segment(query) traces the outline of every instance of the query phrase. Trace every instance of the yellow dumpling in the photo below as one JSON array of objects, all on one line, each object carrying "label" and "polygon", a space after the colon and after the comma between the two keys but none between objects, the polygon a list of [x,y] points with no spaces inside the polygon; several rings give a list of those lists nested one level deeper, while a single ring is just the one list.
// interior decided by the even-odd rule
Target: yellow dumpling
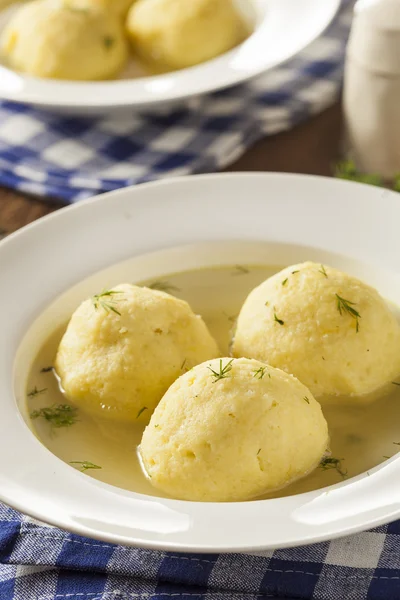
[{"label": "yellow dumpling", "polygon": [[13,68],[37,77],[70,80],[100,80],[116,76],[124,66],[128,53],[122,25],[117,17],[96,8],[83,8],[77,0],[36,0],[21,7],[6,27],[1,38],[2,52]]},{"label": "yellow dumpling", "polygon": [[130,421],[147,420],[167,389],[179,375],[201,362],[219,355],[217,345],[201,318],[195,315],[187,303],[165,293],[127,284],[123,284],[83,302],[74,313],[59,346],[55,363],[55,368],[67,398],[83,409],[95,415]]},{"label": "yellow dumpling", "polygon": [[242,17],[234,6],[233,0],[137,0],[128,13],[127,22],[127,30],[133,44],[135,51],[147,61],[166,67],[178,69],[188,67],[211,59],[231,49],[246,38],[247,30]]},{"label": "yellow dumpling", "polygon": [[135,0],[73,0],[79,2],[82,7],[89,6],[93,6],[117,15],[120,17],[125,17],[130,7]]},{"label": "yellow dumpling", "polygon": [[280,488],[306,475],[319,464],[328,447],[328,428],[320,406],[308,389],[292,376],[254,360],[224,358],[203,363],[179,378],[169,389],[157,407],[143,435],[140,448],[142,461],[151,483],[157,488],[175,498],[196,501],[237,501],[250,499]]},{"label": "yellow dumpling", "polygon": [[352,396],[353,402],[363,402],[371,399],[400,373],[400,327],[395,317],[377,291],[357,279],[335,269],[310,262],[289,267],[270,278],[250,293],[240,312],[233,344],[233,354],[265,361],[294,375],[308,387],[316,397],[331,396]]}]

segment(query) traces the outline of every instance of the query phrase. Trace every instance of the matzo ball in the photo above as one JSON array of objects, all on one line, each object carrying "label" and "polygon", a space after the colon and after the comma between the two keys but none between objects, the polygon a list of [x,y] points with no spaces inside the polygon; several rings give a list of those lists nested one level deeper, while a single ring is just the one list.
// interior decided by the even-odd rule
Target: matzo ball
[{"label": "matzo ball", "polygon": [[101,80],[116,76],[125,64],[128,53],[122,25],[117,17],[96,8],[82,8],[78,0],[36,0],[21,7],[6,27],[1,37],[1,51],[12,67],[33,76],[66,80]]},{"label": "matzo ball", "polygon": [[265,361],[294,375],[308,387],[316,397],[331,396],[351,396],[354,402],[368,401],[400,372],[400,329],[395,317],[377,291],[353,277],[335,269],[310,262],[290,266],[267,280],[251,292],[244,304],[239,316],[233,346],[233,354]]},{"label": "matzo ball", "polygon": [[201,318],[195,315],[186,302],[162,292],[127,284],[123,284],[83,302],[72,316],[57,352],[55,368],[67,397],[78,406],[95,415],[130,421],[147,420],[170,385],[186,370],[204,361],[219,355],[217,345]]},{"label": "matzo ball", "polygon": [[241,16],[236,9],[232,0],[138,0],[131,8],[128,14],[126,26],[135,51],[147,61],[166,67],[176,69],[188,67],[211,59],[231,49],[242,41],[248,32]]},{"label": "matzo ball", "polygon": [[143,464],[152,484],[157,488],[175,498],[196,501],[237,501],[250,499],[285,486],[297,479],[306,475],[318,465],[328,447],[328,429],[320,406],[307,388],[291,375],[254,360],[225,358],[202,363],[179,378],[169,389],[157,407],[143,435],[140,450]]}]

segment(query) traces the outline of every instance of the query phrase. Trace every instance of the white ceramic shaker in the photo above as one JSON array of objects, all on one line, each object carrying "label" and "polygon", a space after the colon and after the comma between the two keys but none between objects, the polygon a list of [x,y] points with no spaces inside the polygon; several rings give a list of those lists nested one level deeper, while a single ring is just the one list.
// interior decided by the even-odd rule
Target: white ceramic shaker
[{"label": "white ceramic shaker", "polygon": [[363,172],[380,174],[387,180],[400,173],[400,0],[359,0],[355,7],[355,14],[347,52],[344,88],[344,107],[347,142],[350,156],[355,162],[358,169]]}]

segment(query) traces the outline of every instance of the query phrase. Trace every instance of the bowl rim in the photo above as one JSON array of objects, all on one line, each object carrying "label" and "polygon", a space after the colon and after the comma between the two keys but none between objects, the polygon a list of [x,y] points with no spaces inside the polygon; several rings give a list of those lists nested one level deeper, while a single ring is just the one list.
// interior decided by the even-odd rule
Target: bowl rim
[{"label": "bowl rim", "polygon": [[[183,100],[219,90],[239,84],[281,64],[298,53],[318,37],[330,24],[339,10],[342,0],[302,0],[304,10],[299,9],[300,0],[256,0],[264,7],[265,13],[261,23],[247,40],[232,50],[214,59],[193,67],[165,74],[134,79],[118,80],[106,82],[73,82],[57,80],[47,80],[24,75],[0,64],[0,97],[5,100],[30,104],[35,106],[65,110],[115,109],[127,107],[147,107]],[[281,36],[285,41],[271,50],[268,43],[270,9],[276,13],[275,24],[271,26],[273,31],[277,28],[286,35]],[[283,30],[284,25],[283,10],[296,11],[293,17],[287,20],[289,32]],[[278,36],[279,31],[273,34]]]},{"label": "bowl rim", "polygon": [[[400,455],[350,480],[319,490],[285,498],[238,503],[193,503],[134,494],[97,481],[74,470],[46,450],[28,428],[16,406],[13,391],[13,373],[15,354],[27,327],[48,302],[73,284],[94,272],[136,253],[191,243],[196,236],[199,241],[247,239],[298,244],[311,235],[313,247],[333,252],[346,246],[346,254],[357,261],[366,259],[379,268],[384,264],[398,281],[400,299],[400,266],[397,259],[399,246],[396,224],[400,215],[398,195],[394,192],[356,183],[313,176],[272,173],[228,173],[185,177],[159,181],[102,195],[62,209],[27,226],[0,242],[0,260],[4,266],[0,275],[1,284],[13,288],[20,299],[18,303],[6,295],[0,299],[0,323],[3,333],[0,345],[0,391],[3,399],[0,424],[0,499],[7,504],[40,520],[84,536],[109,542],[160,550],[207,552],[244,552],[309,544],[346,535],[388,522],[400,515],[399,473]],[[94,240],[106,230],[116,234],[114,246],[108,249],[90,248],[90,238]],[[40,286],[32,285],[33,266],[38,259],[47,275]],[[385,235],[371,245],[371,235],[384,231]],[[176,221],[165,226],[169,214],[176,214]],[[331,224],[319,231],[317,225],[327,221]],[[268,219],[253,219],[254,214],[264,214]],[[225,218],[210,221],[208,217],[218,215]],[[353,228],[352,219],[358,219],[359,228]],[[58,252],[51,251],[53,242],[58,244]],[[344,209],[347,215],[346,225],[342,219]],[[292,210],[294,219],[285,219]],[[154,224],[154,214],[158,214],[158,222]],[[326,204],[320,205],[325,194]]]}]

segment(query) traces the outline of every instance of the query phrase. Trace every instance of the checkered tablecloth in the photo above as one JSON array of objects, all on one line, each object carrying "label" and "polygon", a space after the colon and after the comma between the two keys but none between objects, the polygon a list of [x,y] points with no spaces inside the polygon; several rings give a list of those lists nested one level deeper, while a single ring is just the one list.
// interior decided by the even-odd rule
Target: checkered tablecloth
[{"label": "checkered tablecloth", "polygon": [[221,555],[213,554],[203,555],[168,553],[122,547],[83,538],[37,523],[3,506],[0,510],[0,600],[261,600],[269,598],[332,600],[400,600],[400,522],[395,523],[343,539],[295,549],[280,550],[250,555]]},{"label": "checkered tablecloth", "polygon": [[339,15],[323,36],[296,57],[278,68],[246,84],[200,98],[169,112],[141,116],[137,114],[97,119],[64,117],[35,110],[29,107],[0,101],[0,184],[39,196],[57,198],[71,202],[99,193],[159,178],[218,170],[231,163],[259,138],[286,130],[324,109],[336,100],[341,87],[345,44],[348,36],[353,0],[344,0]]}]

